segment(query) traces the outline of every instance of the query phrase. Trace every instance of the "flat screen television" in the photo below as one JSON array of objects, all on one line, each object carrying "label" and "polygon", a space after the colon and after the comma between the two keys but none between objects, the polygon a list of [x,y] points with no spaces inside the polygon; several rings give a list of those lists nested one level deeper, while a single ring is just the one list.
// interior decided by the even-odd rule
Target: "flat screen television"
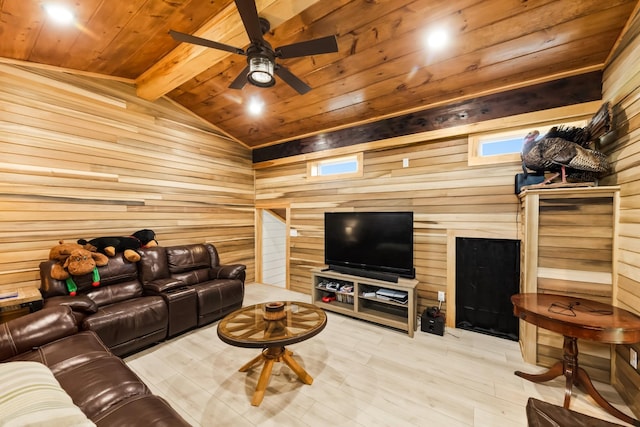
[{"label": "flat screen television", "polygon": [[414,278],[416,273],[413,264],[413,212],[326,212],[325,217],[325,262],[331,270],[335,270],[340,272],[391,281],[397,281],[397,277]]}]

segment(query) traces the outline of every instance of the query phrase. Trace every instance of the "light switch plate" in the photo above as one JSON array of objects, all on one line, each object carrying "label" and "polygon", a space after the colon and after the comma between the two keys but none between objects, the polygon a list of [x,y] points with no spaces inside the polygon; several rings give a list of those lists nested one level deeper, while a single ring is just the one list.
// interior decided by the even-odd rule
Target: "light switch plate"
[{"label": "light switch plate", "polygon": [[630,362],[631,366],[635,369],[638,369],[638,358],[637,353],[632,347],[630,350]]}]

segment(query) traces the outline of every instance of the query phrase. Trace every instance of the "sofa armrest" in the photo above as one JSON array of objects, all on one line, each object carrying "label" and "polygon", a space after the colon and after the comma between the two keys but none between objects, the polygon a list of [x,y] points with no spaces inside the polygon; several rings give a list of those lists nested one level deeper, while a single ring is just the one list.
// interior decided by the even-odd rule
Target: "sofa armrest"
[{"label": "sofa armrest", "polygon": [[65,306],[55,306],[43,309],[18,318],[13,319],[5,323],[0,324],[0,360],[4,360],[61,338],[72,335],[78,332],[78,326],[71,307]]},{"label": "sofa armrest", "polygon": [[238,279],[244,281],[246,266],[241,264],[233,264],[231,265],[221,265],[211,268],[210,273],[210,279]]},{"label": "sofa armrest", "polygon": [[44,307],[67,306],[71,307],[73,311],[74,311],[86,314],[95,314],[98,310],[98,306],[93,300],[86,295],[77,295],[75,296],[63,296],[47,298],[44,302]]},{"label": "sofa armrest", "polygon": [[185,283],[179,280],[170,277],[168,278],[158,279],[147,282],[143,284],[144,291],[157,295],[169,291],[169,290],[185,286]]}]

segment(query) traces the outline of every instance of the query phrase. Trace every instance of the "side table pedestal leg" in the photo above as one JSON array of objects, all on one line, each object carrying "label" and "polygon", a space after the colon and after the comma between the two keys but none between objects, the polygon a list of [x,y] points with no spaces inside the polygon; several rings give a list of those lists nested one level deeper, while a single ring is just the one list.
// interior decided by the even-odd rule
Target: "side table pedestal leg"
[{"label": "side table pedestal leg", "polygon": [[588,395],[592,397],[597,404],[610,414],[634,426],[640,426],[640,421],[629,416],[617,409],[604,399],[594,387],[588,374],[583,368],[578,368],[576,375],[576,384],[584,389]]},{"label": "side table pedestal leg", "polygon": [[515,375],[530,381],[538,383],[549,381],[563,374],[564,372],[563,361],[558,361],[549,369],[547,371],[540,374],[531,374],[525,373],[521,371],[515,371]]}]

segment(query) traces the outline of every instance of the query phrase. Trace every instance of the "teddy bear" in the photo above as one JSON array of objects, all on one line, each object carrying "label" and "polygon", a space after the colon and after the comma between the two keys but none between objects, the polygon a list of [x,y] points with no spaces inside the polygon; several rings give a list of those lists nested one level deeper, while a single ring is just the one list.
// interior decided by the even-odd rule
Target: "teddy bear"
[{"label": "teddy bear", "polygon": [[88,250],[79,244],[73,243],[66,243],[61,240],[57,246],[55,246],[50,250],[49,259],[58,262],[52,267],[51,274],[52,278],[66,281],[67,288],[71,296],[76,295],[77,287],[71,276],[75,276],[84,275],[93,272],[93,281],[92,286],[97,287],[100,283],[100,279],[97,267],[107,265],[108,263],[108,257],[103,254]]},{"label": "teddy bear", "polygon": [[131,262],[138,262],[140,259],[140,255],[136,250],[140,248],[151,247],[157,246],[157,242],[155,239],[155,234],[152,230],[146,229],[135,232],[130,236],[108,237],[100,237],[89,240],[80,239],[76,242],[89,250],[93,250],[111,257],[115,256],[116,253],[123,252],[124,258]]}]

